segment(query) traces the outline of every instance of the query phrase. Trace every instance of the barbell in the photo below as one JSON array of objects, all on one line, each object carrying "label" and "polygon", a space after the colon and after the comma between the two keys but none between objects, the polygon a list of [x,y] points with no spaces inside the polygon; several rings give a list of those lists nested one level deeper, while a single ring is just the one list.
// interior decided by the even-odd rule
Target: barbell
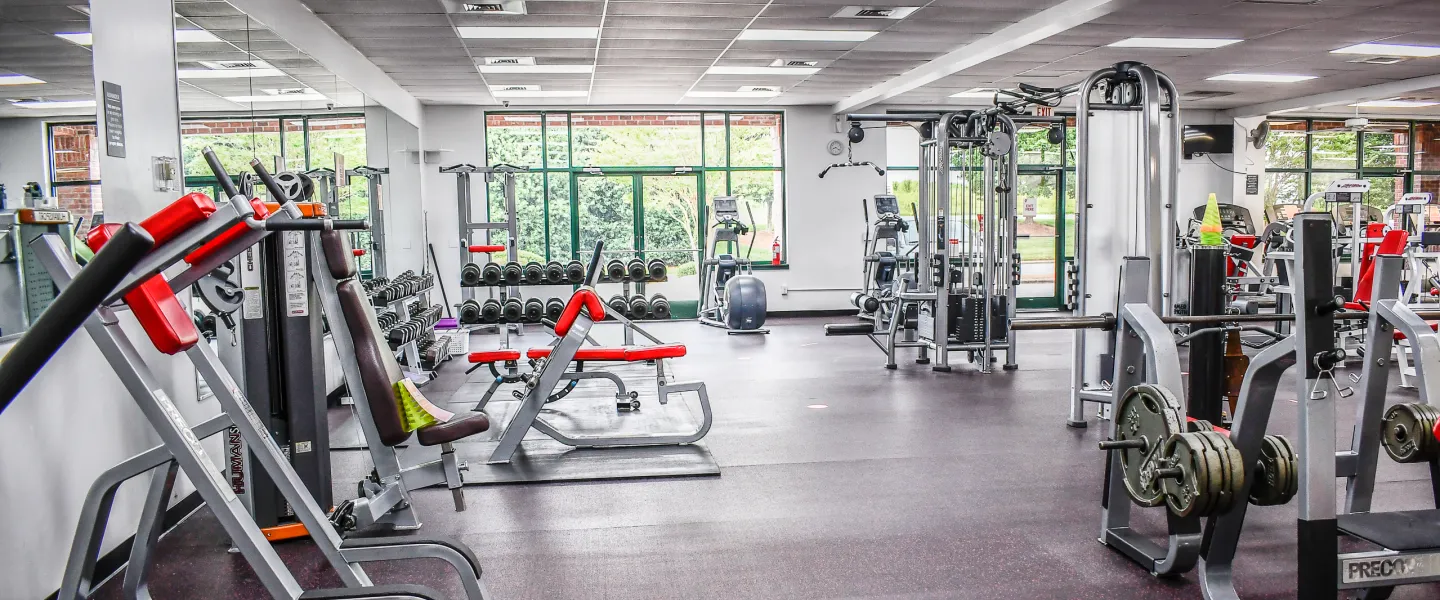
[{"label": "barbell", "polygon": [[[1010,329],[1015,331],[1092,329],[1113,330],[1118,320],[1112,313],[1105,313],[1101,315],[1085,317],[1067,317],[1052,319],[1018,319],[1010,322]],[[1162,323],[1180,325],[1220,325],[1234,323],[1255,323],[1294,322],[1295,314],[1281,314],[1184,315],[1159,317]],[[1332,317],[1338,320],[1367,320],[1371,314],[1367,311],[1342,311],[1333,313]],[[1416,315],[1425,320],[1440,319],[1440,311],[1415,311]]]}]

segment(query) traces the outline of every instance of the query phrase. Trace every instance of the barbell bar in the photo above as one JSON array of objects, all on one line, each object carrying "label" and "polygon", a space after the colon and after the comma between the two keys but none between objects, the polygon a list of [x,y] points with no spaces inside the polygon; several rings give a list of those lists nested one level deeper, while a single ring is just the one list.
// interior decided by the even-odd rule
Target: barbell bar
[{"label": "barbell bar", "polygon": [[[1009,329],[1016,331],[1094,329],[1110,330],[1115,328],[1117,320],[1113,314],[1106,313],[1098,316],[1088,317],[1068,317],[1052,319],[1018,319],[1011,322]],[[1188,315],[1159,317],[1162,323],[1184,325],[1219,325],[1233,323],[1257,323],[1294,322],[1295,314],[1281,314]],[[1339,311],[1330,316],[1338,320],[1364,320],[1370,318],[1370,311]],[[1425,320],[1433,320],[1440,319],[1440,311],[1415,311],[1416,315]]]}]

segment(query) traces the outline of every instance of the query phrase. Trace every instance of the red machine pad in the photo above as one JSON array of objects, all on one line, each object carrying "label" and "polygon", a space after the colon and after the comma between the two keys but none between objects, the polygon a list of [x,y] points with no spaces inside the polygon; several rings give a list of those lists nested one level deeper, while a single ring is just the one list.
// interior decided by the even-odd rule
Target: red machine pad
[{"label": "red machine pad", "polygon": [[[164,276],[157,274],[126,294],[123,298],[157,349],[167,354],[176,354],[186,350],[199,341],[198,332],[191,318],[172,291]],[[93,250],[98,251],[122,225],[115,223],[107,223],[93,228],[88,232],[86,242]]]},{"label": "red machine pad", "polygon": [[[243,222],[236,224],[226,231],[200,247],[185,258],[186,263],[195,264],[202,261],[213,253],[218,251],[248,234],[251,230],[249,226]],[[265,202],[257,198],[253,198],[250,202],[254,211],[254,218],[264,220],[270,216],[270,212]]]},{"label": "red machine pad", "polygon": [[352,255],[356,257],[360,257],[365,255],[365,250],[361,249],[352,249]]},{"label": "red machine pad", "polygon": [[1375,252],[1367,253],[1362,260],[1362,270],[1356,289],[1354,301],[1346,304],[1346,308],[1350,310],[1369,310],[1365,305],[1370,301],[1373,291],[1374,263],[1373,259],[1375,255],[1401,255],[1408,241],[1408,233],[1397,229],[1385,233]]},{"label": "red machine pad", "polygon": [[483,351],[469,353],[468,360],[471,363],[491,363],[503,361],[515,361],[520,359],[521,354],[518,350],[508,349],[503,350]]},{"label": "red machine pad", "polygon": [[[611,361],[620,362],[626,360],[627,347],[586,347],[578,349],[573,360],[580,361]],[[551,353],[553,347],[538,347],[527,350],[527,356],[532,359],[538,359],[548,357]]]},{"label": "red machine pad", "polygon": [[667,345],[627,347],[625,355],[625,360],[632,362],[671,358],[685,357],[687,349],[683,344],[665,344]]},{"label": "red machine pad", "polygon": [[505,250],[505,246],[501,245],[472,245],[468,247],[469,252],[474,253],[483,253],[500,252]]},{"label": "red machine pad", "polygon": [[152,235],[158,247],[174,238],[196,224],[202,222],[217,210],[215,203],[203,193],[193,192],[186,195],[142,221],[139,225]]},{"label": "red machine pad", "polygon": [[1432,433],[1438,439],[1440,439],[1440,422],[1437,422],[1437,423]]},{"label": "red machine pad", "polygon": [[574,321],[578,316],[582,306],[586,308],[592,321],[599,321],[605,318],[604,305],[592,289],[586,287],[582,287],[574,293],[557,321],[554,329],[557,336],[563,337],[567,334]]}]

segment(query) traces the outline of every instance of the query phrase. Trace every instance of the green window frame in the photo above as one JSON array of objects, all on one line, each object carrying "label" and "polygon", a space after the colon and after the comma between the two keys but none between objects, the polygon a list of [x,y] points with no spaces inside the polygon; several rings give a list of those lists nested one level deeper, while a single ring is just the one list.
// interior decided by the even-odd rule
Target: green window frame
[{"label": "green window frame", "polygon": [[[1353,158],[1354,168],[1315,166],[1317,123],[1340,123],[1344,117],[1295,117],[1282,116],[1268,118],[1272,125],[1272,136],[1278,131],[1295,131],[1294,126],[1302,123],[1304,128],[1303,165],[1296,167],[1271,167],[1268,159],[1273,148],[1267,145],[1267,158],[1264,205],[1269,219],[1275,198],[1271,196],[1270,183],[1277,175],[1288,174],[1299,177],[1301,202],[1310,195],[1315,184],[1330,177],[1350,175],[1363,179],[1375,177],[1396,179],[1403,182],[1403,193],[1417,192],[1417,178],[1431,178],[1440,184],[1440,158],[1431,159],[1431,168],[1417,168],[1417,129],[1421,127],[1440,127],[1440,121],[1396,119],[1377,119],[1381,124],[1398,126],[1394,131],[1404,133],[1406,137],[1406,148],[1393,147],[1397,159],[1403,157],[1404,161],[1396,160],[1397,166],[1366,166],[1369,151],[1364,133],[1356,134],[1355,147]],[[1389,204],[1382,205],[1367,198],[1367,203],[1382,209]],[[1280,129],[1276,124],[1290,125],[1285,129]],[[1347,131],[1336,127],[1335,131]]]}]

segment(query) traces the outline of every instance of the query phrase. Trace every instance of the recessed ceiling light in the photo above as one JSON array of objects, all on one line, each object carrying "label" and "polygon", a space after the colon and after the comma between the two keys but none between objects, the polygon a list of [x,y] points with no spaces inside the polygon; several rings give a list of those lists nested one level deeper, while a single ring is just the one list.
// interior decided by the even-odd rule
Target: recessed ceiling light
[{"label": "recessed ceiling light", "polygon": [[768,29],[746,29],[741,32],[737,39],[748,41],[804,41],[827,42],[855,42],[864,41],[876,35],[876,31],[826,30]]},{"label": "recessed ceiling light", "polygon": [[477,27],[456,27],[457,33],[461,38],[480,39],[594,39],[599,36],[599,27],[515,27],[493,26],[479,26]]},{"label": "recessed ceiling light", "polygon": [[823,404],[811,404],[806,406],[806,408],[813,409],[824,409],[829,408],[829,405]]},{"label": "recessed ceiling light", "polygon": [[[488,89],[492,92],[517,91],[538,91],[542,89],[540,85],[526,84],[516,84],[514,85],[490,85]],[[538,117],[534,118],[538,121]]]},{"label": "recessed ceiling light", "polygon": [[1362,43],[1334,50],[1330,53],[1343,54],[1359,54],[1384,55],[1417,58],[1426,58],[1440,56],[1440,47],[1376,43]]},{"label": "recessed ceiling light", "polygon": [[559,64],[555,65],[482,65],[478,67],[481,73],[490,74],[520,74],[529,73],[552,74],[575,74],[592,73],[595,65],[577,64]]},{"label": "recessed ceiling light", "polygon": [[820,68],[810,67],[783,67],[761,66],[723,66],[717,65],[707,69],[706,74],[711,75],[781,75],[804,76],[812,75],[819,72]]},{"label": "recessed ceiling light", "polygon": [[492,89],[491,95],[496,98],[583,98],[588,96],[590,92],[583,90],[510,90]]},{"label": "recessed ceiling light", "polygon": [[1251,82],[1286,83],[1291,83],[1315,79],[1316,76],[1305,75],[1283,74],[1243,73],[1230,73],[1207,78],[1207,80],[1212,81]]},{"label": "recessed ceiling light", "polygon": [[54,109],[77,108],[91,108],[96,106],[96,102],[92,100],[56,101],[31,100],[25,101],[12,102],[12,106],[36,109]]},{"label": "recessed ceiling light", "polygon": [[496,66],[511,66],[532,65],[536,64],[534,57],[483,57],[480,64]]},{"label": "recessed ceiling light", "polygon": [[920,7],[890,7],[868,6],[845,6],[831,16],[831,18],[852,18],[875,19],[886,19],[897,20],[905,18]]},{"label": "recessed ceiling light", "polygon": [[[209,31],[201,29],[193,30],[174,30],[175,40],[178,43],[224,43],[222,40]],[[58,33],[54,36],[84,46],[91,46],[93,42],[93,33]]]},{"label": "recessed ceiling light", "polygon": [[36,78],[22,75],[0,75],[0,86],[36,84],[42,84],[47,82]]},{"label": "recessed ceiling light", "polygon": [[1350,107],[1365,108],[1409,108],[1426,107],[1440,105],[1440,101],[1418,100],[1390,99],[1384,100],[1365,101],[1349,105]]},{"label": "recessed ceiling light", "polygon": [[772,98],[780,95],[779,91],[703,91],[692,90],[686,93],[686,97],[705,98]]},{"label": "recessed ceiling light", "polygon": [[264,89],[265,95],[239,96],[228,96],[224,98],[230,102],[242,103],[294,102],[309,101],[326,101],[327,97],[309,88],[291,88],[289,89]]},{"label": "recessed ceiling light", "polygon": [[1132,37],[1109,44],[1110,47],[1133,48],[1199,49],[1213,49],[1237,43],[1245,40],[1226,38],[1177,38],[1155,37]]},{"label": "recessed ceiling light", "polygon": [[995,88],[977,88],[979,87],[949,95],[950,98],[982,98],[987,99],[992,98],[999,91]]},{"label": "recessed ceiling light", "polygon": [[177,71],[177,76],[181,79],[208,79],[241,78],[280,77],[286,76],[285,72],[272,68],[250,68],[248,69],[182,69]]}]

